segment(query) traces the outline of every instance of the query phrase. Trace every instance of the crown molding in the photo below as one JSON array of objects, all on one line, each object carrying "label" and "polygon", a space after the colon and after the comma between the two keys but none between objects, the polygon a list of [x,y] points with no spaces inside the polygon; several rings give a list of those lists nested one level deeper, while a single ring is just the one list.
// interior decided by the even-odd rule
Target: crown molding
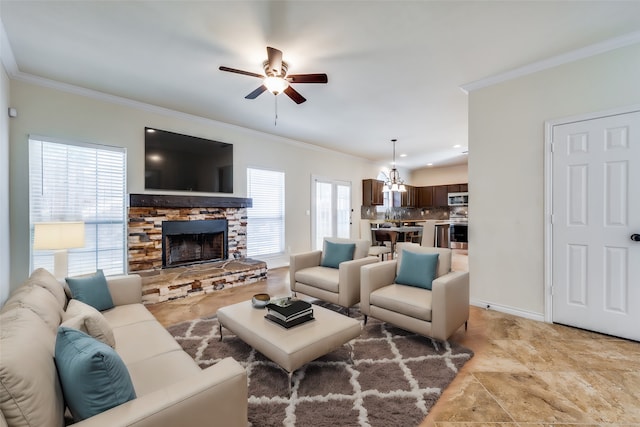
[{"label": "crown molding", "polygon": [[18,68],[10,43],[2,20],[0,16],[0,59],[8,75],[11,77],[18,73]]},{"label": "crown molding", "polygon": [[640,43],[640,31],[637,31],[578,49],[558,55],[539,61],[502,73],[491,76],[462,85],[460,89],[467,94],[472,91],[484,88],[541,71],[586,58],[617,49],[635,44]]}]

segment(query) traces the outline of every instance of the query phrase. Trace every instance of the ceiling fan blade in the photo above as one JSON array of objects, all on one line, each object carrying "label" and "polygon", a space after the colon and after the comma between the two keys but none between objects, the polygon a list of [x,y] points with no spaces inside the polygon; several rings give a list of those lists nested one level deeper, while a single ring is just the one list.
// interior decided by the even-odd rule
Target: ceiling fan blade
[{"label": "ceiling fan blade", "polygon": [[292,99],[296,104],[300,104],[306,101],[306,98],[305,98],[298,92],[290,86],[288,86],[284,91],[284,93]]},{"label": "ceiling fan blade", "polygon": [[229,72],[246,75],[249,76],[257,77],[263,79],[266,77],[263,75],[247,71],[231,68],[223,66],[219,66],[219,70]]},{"label": "ceiling fan blade", "polygon": [[273,75],[277,76],[281,75],[282,67],[282,51],[271,47],[267,47],[268,59],[269,67],[269,71],[273,73]]},{"label": "ceiling fan blade", "polygon": [[296,75],[289,75],[285,78],[291,83],[328,83],[328,78],[326,74],[298,74]]},{"label": "ceiling fan blade", "polygon": [[256,98],[265,91],[267,90],[267,87],[263,85],[262,85],[256,89],[246,96],[245,95],[245,99],[254,99]]}]

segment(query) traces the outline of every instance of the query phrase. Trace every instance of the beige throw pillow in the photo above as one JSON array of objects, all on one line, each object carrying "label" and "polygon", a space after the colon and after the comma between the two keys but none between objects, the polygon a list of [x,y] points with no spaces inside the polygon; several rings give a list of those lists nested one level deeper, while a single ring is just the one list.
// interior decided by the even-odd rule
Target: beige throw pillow
[{"label": "beige throw pillow", "polygon": [[80,301],[72,298],[69,302],[66,312],[64,313],[62,326],[65,326],[79,330],[86,333],[115,349],[115,338],[112,330],[105,318],[100,312],[93,307]]}]

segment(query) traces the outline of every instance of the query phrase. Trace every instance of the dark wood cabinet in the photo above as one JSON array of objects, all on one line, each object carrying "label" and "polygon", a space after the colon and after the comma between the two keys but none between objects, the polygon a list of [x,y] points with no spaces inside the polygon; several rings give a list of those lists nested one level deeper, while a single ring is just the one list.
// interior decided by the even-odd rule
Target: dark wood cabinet
[{"label": "dark wood cabinet", "polygon": [[460,192],[460,184],[450,184],[446,186],[447,188],[447,192],[449,193],[453,193]]},{"label": "dark wood cabinet", "polygon": [[411,186],[409,185],[405,185],[407,191],[399,194],[401,194],[401,207],[417,207],[416,187]]},{"label": "dark wood cabinet", "polygon": [[424,187],[416,187],[417,199],[417,208],[429,208],[433,206],[433,186],[426,186]]},{"label": "dark wood cabinet", "polygon": [[383,192],[382,191],[384,185],[383,181],[372,179],[366,179],[362,181],[363,206],[375,206],[384,204]]},{"label": "dark wood cabinet", "polygon": [[443,207],[448,206],[448,194],[449,190],[447,185],[442,185],[438,186],[434,186],[433,195],[433,207]]},{"label": "dark wood cabinet", "polygon": [[459,191],[462,192],[468,192],[468,184],[466,183],[464,184],[459,184]]}]

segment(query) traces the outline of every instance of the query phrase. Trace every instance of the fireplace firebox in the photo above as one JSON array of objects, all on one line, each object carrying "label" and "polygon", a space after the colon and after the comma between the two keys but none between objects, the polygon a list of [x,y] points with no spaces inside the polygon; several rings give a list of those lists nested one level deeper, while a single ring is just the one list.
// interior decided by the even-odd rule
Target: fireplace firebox
[{"label": "fireplace firebox", "polygon": [[212,220],[174,221],[163,221],[162,226],[162,268],[171,267],[215,261],[226,260],[228,256],[228,224],[226,219],[214,219]]}]

